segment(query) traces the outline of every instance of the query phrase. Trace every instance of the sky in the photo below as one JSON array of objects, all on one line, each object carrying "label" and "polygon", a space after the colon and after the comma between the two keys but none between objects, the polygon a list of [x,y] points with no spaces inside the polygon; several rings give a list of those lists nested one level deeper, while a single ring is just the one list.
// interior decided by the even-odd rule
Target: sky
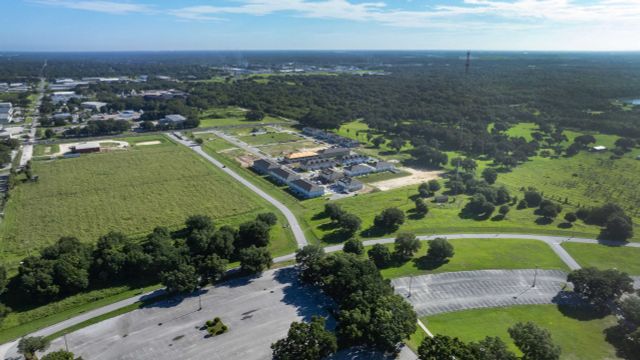
[{"label": "sky", "polygon": [[181,50],[465,50],[640,51],[640,0],[339,0],[48,0],[0,0],[2,26],[0,30],[0,51],[134,51]]}]

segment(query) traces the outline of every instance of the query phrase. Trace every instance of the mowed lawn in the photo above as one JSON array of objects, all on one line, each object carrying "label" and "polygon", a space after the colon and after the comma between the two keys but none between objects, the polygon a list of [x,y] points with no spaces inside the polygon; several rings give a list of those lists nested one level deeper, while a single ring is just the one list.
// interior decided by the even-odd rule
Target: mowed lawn
[{"label": "mowed lawn", "polygon": [[636,276],[640,275],[640,248],[626,247],[614,247],[596,244],[566,243],[561,244],[579,264],[584,267],[594,267],[602,269],[617,269],[625,272],[632,276]]},{"label": "mowed lawn", "polygon": [[[574,309],[572,316],[567,316],[560,311],[556,305],[532,305],[530,306],[517,306],[505,308],[497,308],[470,310],[425,317],[421,319],[426,326],[432,333],[457,337],[464,341],[478,341],[483,339],[487,336],[497,336],[507,343],[512,350],[517,350],[506,330],[517,322],[532,321],[538,325],[549,330],[555,343],[561,347],[562,351],[560,358],[564,360],[590,360],[619,359],[615,354],[615,349],[605,339],[604,330],[616,324],[615,316],[609,316],[602,318],[594,318],[589,313]],[[417,346],[425,336],[421,329],[410,339],[413,347]]]},{"label": "mowed lawn", "polygon": [[[417,193],[417,186],[410,186],[387,191],[383,191],[360,195],[335,201],[346,211],[359,216],[362,220],[362,230],[358,235],[364,238],[370,238],[394,236],[397,232],[388,233],[380,231],[373,227],[373,220],[384,208],[395,207],[404,211],[406,215],[406,221],[400,227],[398,232],[413,232],[420,235],[436,234],[469,233],[519,233],[542,234],[559,234],[595,238],[601,230],[597,227],[586,225],[579,221],[571,229],[564,229],[559,226],[562,221],[563,213],[553,223],[546,225],[539,225],[535,223],[537,217],[534,213],[535,209],[527,209],[517,210],[514,205],[504,220],[477,220],[461,217],[461,211],[467,202],[468,196],[462,195],[455,197],[453,202],[442,205],[432,204],[431,199],[427,199],[427,203],[430,209],[428,214],[424,217],[417,217],[410,212],[416,207],[412,199]],[[338,230],[324,214],[324,204],[328,201],[322,198],[301,202],[305,219],[317,238],[326,244],[340,242],[345,238],[339,236]],[[516,191],[511,194],[522,198],[522,192]]]},{"label": "mowed lawn", "polygon": [[235,107],[216,107],[204,111],[200,116],[200,123],[199,127],[219,127],[226,126],[249,125],[261,125],[271,123],[287,123],[287,121],[280,118],[270,116],[266,116],[262,121],[249,121],[245,119],[246,110]]},{"label": "mowed lawn", "polygon": [[[134,146],[126,151],[82,155],[78,158],[33,162],[34,171],[39,177],[38,183],[23,183],[12,191],[0,229],[3,258],[13,266],[23,257],[55,241],[62,236],[74,236],[86,242],[94,242],[100,236],[111,230],[118,230],[135,237],[143,236],[157,226],[166,226],[174,230],[180,228],[187,216],[194,214],[206,214],[215,219],[216,223],[234,225],[252,218],[260,212],[273,211],[270,205],[185,147],[173,143],[162,137],[146,137],[135,142],[161,140],[160,145]],[[278,225],[274,230],[274,242],[272,250],[278,255],[295,249],[294,242]]]},{"label": "mowed lawn", "polygon": [[[454,246],[455,254],[448,262],[439,266],[426,262],[424,257],[428,248],[428,242],[423,240],[421,248],[412,260],[380,270],[385,278],[391,278],[449,272],[496,269],[531,269],[537,266],[542,269],[554,269],[568,271],[567,267],[545,243],[537,240],[507,239],[454,239],[448,241]],[[394,245],[387,245],[392,253]],[[365,252],[372,248],[367,247]]]}]

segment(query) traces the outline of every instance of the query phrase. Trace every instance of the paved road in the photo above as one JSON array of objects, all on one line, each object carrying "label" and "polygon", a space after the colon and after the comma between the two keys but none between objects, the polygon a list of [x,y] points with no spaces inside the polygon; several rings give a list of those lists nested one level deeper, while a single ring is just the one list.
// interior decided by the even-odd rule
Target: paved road
[{"label": "paved road", "polygon": [[294,214],[283,204],[250,182],[240,175],[209,155],[199,146],[188,140],[183,140],[178,138],[172,134],[168,134],[172,139],[190,148],[205,159],[219,168],[226,173],[251,190],[270,203],[283,213],[287,220],[297,243],[300,248],[305,247],[308,243],[304,234]]},{"label": "paved road", "polygon": [[518,305],[546,304],[575,302],[577,300],[562,291],[566,285],[567,274],[562,271],[554,270],[483,270],[481,271],[465,271],[400,278],[392,280],[395,291],[411,303],[420,317],[428,315],[478,308],[500,307]]}]

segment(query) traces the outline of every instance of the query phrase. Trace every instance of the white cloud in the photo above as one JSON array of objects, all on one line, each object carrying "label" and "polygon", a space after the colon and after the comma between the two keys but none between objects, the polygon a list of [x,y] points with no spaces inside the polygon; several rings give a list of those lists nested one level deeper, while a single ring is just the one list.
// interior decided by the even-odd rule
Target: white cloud
[{"label": "white cloud", "polygon": [[207,5],[187,7],[171,10],[171,14],[182,19],[197,20],[218,20],[225,15],[239,14],[261,16],[277,13],[289,13],[293,16],[315,18],[373,22],[400,27],[434,27],[457,28],[467,24],[468,28],[506,26],[516,28],[541,26],[540,21],[563,24],[578,23],[608,23],[640,21],[640,0],[602,0],[585,4],[569,0],[514,0],[510,1],[486,0],[464,0],[463,5],[453,5],[439,4],[424,7],[417,10],[406,10],[390,7],[384,2],[355,3],[349,0],[240,0],[240,4],[232,6],[215,6]]},{"label": "white cloud", "polygon": [[43,5],[61,7],[70,9],[81,10],[113,14],[120,14],[143,13],[151,12],[151,8],[146,5],[131,3],[116,2],[112,1],[88,0],[32,0],[31,2]]},{"label": "white cloud", "polygon": [[441,0],[439,5],[432,1],[424,1],[422,6],[416,1],[412,2],[410,10],[391,6],[382,1],[358,2],[351,0],[238,0],[224,2],[232,5],[211,5],[221,1],[202,0],[202,5],[163,10],[158,6],[154,7],[129,1],[75,0],[27,0],[40,4],[82,10],[116,14],[145,13],[170,15],[182,20],[213,21],[227,20],[229,15],[267,16],[273,14],[284,14],[296,17],[343,20],[361,22],[370,22],[397,27],[455,29],[501,29],[508,30],[527,29],[553,25],[591,26],[607,24],[640,29],[640,0],[593,0],[585,3],[574,0],[465,0],[459,5],[447,5],[446,0]]}]

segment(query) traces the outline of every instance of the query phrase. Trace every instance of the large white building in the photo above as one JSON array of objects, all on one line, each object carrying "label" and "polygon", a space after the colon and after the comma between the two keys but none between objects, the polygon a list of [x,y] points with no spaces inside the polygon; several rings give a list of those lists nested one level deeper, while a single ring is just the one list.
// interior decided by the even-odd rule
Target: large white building
[{"label": "large white building", "polygon": [[12,121],[13,119],[13,107],[11,103],[6,102],[4,103],[0,103],[0,123],[8,123]]}]

